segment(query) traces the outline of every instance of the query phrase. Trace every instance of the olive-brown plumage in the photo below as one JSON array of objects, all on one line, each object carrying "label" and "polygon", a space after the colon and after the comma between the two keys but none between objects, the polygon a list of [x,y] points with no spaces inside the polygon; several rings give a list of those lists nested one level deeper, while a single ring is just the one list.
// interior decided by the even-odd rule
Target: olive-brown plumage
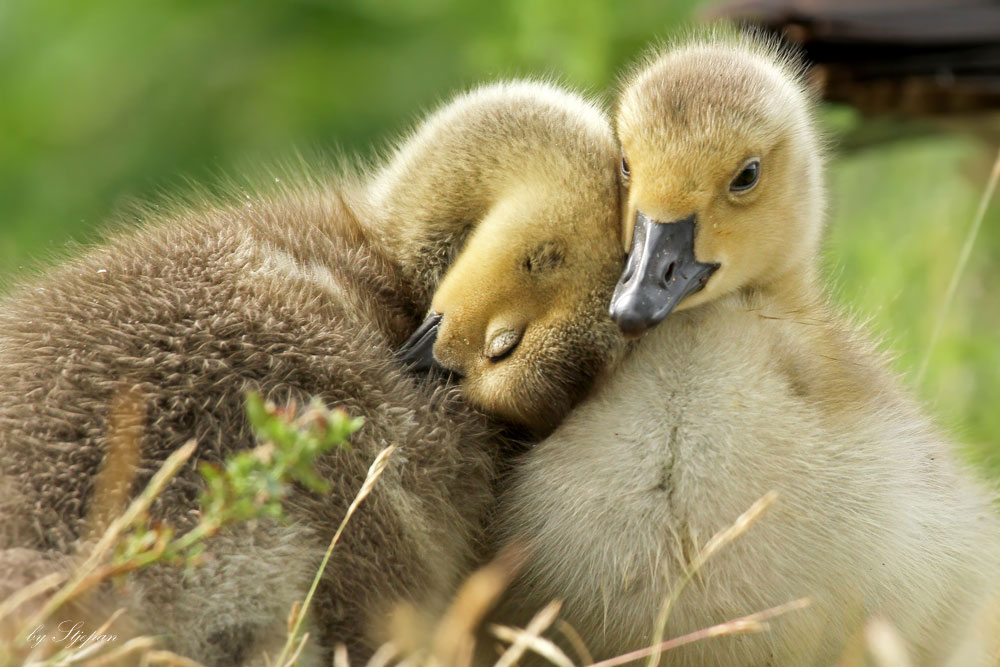
[{"label": "olive-brown plumage", "polygon": [[[145,416],[133,492],[143,487],[168,454],[190,438],[198,440],[197,461],[216,461],[254,443],[243,417],[243,393],[252,388],[281,403],[316,396],[366,420],[348,451],[327,455],[318,470],[332,485],[328,495],[297,491],[286,504],[290,523],[260,521],[235,527],[209,540],[206,564],[190,573],[162,566],[137,574],[124,592],[103,591],[107,605],[127,604],[131,631],[165,635],[165,645],[208,664],[243,664],[277,652],[291,603],[303,597],[321,556],[377,451],[392,443],[397,449],[374,492],[352,519],[328,566],[314,605],[314,638],[304,663],[317,664],[336,642],[345,641],[357,659],[374,648],[374,619],[401,597],[433,609],[443,603],[474,560],[491,495],[498,440],[495,427],[460,400],[456,391],[434,382],[422,387],[395,360],[396,349],[423,317],[437,282],[468,235],[483,219],[515,220],[526,210],[545,205],[558,229],[563,202],[572,197],[594,204],[613,240],[617,206],[614,140],[598,112],[580,98],[537,83],[495,85],[458,98],[424,123],[381,170],[361,180],[305,179],[271,195],[246,195],[229,204],[182,205],[10,292],[0,307],[0,541],[0,573],[32,551],[56,570],[81,546],[96,478],[106,454],[111,405],[122,392],[139,398]],[[192,463],[173,480],[153,506],[152,515],[184,529],[202,486]],[[518,167],[555,159],[572,167],[573,190],[565,191],[562,171],[549,189],[532,181],[534,201],[525,209],[510,206],[527,174]],[[596,372],[590,365],[575,372],[570,361],[562,391],[575,391]],[[549,417],[559,419],[566,402],[555,398]]]}]

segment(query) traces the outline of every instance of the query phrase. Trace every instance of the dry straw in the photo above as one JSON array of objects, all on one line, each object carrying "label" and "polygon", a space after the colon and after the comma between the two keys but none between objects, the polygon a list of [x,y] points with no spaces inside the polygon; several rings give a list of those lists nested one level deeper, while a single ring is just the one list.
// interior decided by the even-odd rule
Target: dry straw
[{"label": "dry straw", "polygon": [[[713,536],[695,557],[679,580],[675,583],[660,609],[654,628],[654,646],[664,644],[665,629],[671,612],[678,598],[686,586],[711,557],[723,548],[740,537],[768,510],[778,497],[778,493],[772,490],[753,503],[734,523]],[[667,649],[662,649],[649,654],[649,667],[658,667],[661,652]]]},{"label": "dry straw", "polygon": [[945,296],[935,321],[931,336],[923,359],[918,372],[916,381],[918,386],[922,383],[929,365],[931,356],[939,338],[945,320],[956,296],[958,285],[965,270],[986,212],[994,194],[1000,175],[1000,150],[994,163],[987,186],[980,201],[976,215],[967,235],[958,260],[948,285]]},{"label": "dry straw", "polygon": [[277,660],[279,666],[293,665],[305,646],[308,636],[297,639],[312,600],[332,553],[340,538],[347,524],[360,505],[373,489],[376,482],[385,470],[390,456],[395,450],[395,446],[389,446],[379,452],[369,469],[364,481],[332,539],[306,596],[295,616],[291,631],[285,644]]}]

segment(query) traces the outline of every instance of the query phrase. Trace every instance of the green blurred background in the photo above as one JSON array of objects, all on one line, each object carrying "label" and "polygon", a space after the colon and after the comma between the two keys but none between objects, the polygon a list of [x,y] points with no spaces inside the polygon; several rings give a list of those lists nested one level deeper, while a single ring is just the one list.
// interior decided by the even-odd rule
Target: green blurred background
[{"label": "green blurred background", "polygon": [[[183,181],[208,182],[249,165],[274,163],[297,152],[339,151],[368,157],[412,125],[417,117],[453,92],[478,82],[519,75],[551,76],[611,100],[617,74],[650,44],[691,20],[698,1],[534,0],[482,3],[453,0],[305,0],[224,2],[220,0],[3,0],[0,4],[0,285],[23,275],[73,241],[92,241],[124,202],[188,188]],[[995,149],[971,133],[938,133],[847,151],[844,147],[868,128],[849,108],[825,111],[834,150],[830,178],[832,212],[826,267],[838,301],[872,328],[897,356],[896,367],[913,386],[925,355],[930,354],[929,370],[915,390],[987,474],[1000,480],[1000,308],[1000,209],[990,208],[937,346],[927,350],[948,282],[987,180]]]}]

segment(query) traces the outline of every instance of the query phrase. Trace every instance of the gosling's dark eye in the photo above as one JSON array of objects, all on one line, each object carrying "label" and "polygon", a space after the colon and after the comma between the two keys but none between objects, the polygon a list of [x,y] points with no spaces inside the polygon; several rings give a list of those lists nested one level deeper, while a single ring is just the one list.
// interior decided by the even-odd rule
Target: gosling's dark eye
[{"label": "gosling's dark eye", "polygon": [[627,180],[630,175],[630,170],[629,165],[627,159],[623,156],[621,160],[621,172],[622,176]]},{"label": "gosling's dark eye", "polygon": [[729,188],[731,192],[741,192],[746,191],[755,186],[759,179],[760,169],[760,164],[759,160],[755,159],[748,162],[731,182]]}]

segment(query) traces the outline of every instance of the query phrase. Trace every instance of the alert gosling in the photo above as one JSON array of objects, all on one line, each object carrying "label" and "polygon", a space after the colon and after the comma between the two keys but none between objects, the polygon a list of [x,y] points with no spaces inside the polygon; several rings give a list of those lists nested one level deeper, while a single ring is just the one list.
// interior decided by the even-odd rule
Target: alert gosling
[{"label": "alert gosling", "polygon": [[[824,210],[822,153],[811,103],[794,66],[769,45],[739,38],[711,37],[684,42],[655,55],[627,81],[617,112],[617,131],[624,153],[620,171],[628,186],[623,237],[631,253],[611,304],[611,315],[633,337],[647,331],[614,374],[518,464],[500,512],[500,540],[524,542],[532,556],[501,609],[500,621],[523,622],[552,598],[564,599],[563,616],[584,638],[597,659],[644,647],[653,640],[655,619],[674,585],[709,538],[772,489],[779,494],[775,506],[744,535],[711,558],[674,604],[665,631],[670,638],[802,597],[812,598],[812,607],[772,621],[768,632],[703,640],[662,654],[663,665],[831,665],[869,617],[883,616],[898,629],[917,665],[940,665],[959,642],[982,595],[997,587],[999,527],[989,494],[959,462],[951,443],[931,424],[865,335],[831,306],[817,274]],[[992,664],[973,649],[962,664]]]}]

